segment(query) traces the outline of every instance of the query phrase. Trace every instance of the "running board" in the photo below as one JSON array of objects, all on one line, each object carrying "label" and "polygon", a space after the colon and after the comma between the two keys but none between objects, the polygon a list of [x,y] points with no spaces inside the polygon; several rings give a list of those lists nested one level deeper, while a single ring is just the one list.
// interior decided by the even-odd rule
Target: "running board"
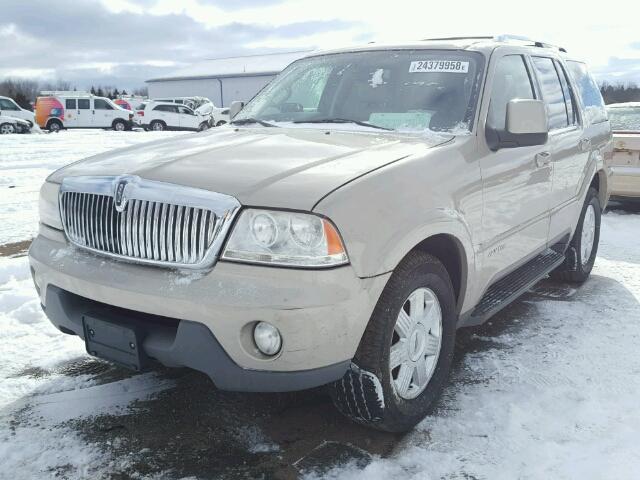
[{"label": "running board", "polygon": [[459,326],[474,326],[482,324],[489,318],[518,298],[563,262],[566,256],[550,248],[490,286],[485,294],[470,315],[461,321]]}]

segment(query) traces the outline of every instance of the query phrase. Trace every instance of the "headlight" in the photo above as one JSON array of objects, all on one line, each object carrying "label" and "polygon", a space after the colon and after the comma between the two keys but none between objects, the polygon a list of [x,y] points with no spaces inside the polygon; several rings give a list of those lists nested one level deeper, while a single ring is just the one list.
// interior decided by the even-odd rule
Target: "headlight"
[{"label": "headlight", "polygon": [[63,230],[58,204],[58,200],[60,185],[48,182],[45,182],[40,189],[39,206],[39,212],[40,222],[56,229]]},{"label": "headlight", "polygon": [[328,220],[313,214],[254,209],[243,211],[232,232],[222,256],[226,260],[286,266],[314,268],[340,265],[348,263],[348,258],[342,241],[334,225]]}]

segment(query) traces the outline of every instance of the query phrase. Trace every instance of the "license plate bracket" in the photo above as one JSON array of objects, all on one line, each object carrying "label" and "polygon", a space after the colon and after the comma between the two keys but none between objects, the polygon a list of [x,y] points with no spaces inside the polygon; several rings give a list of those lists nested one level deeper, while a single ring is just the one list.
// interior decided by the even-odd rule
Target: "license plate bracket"
[{"label": "license plate bracket", "polygon": [[148,358],[141,349],[143,334],[137,325],[133,324],[108,320],[104,320],[99,313],[92,312],[83,315],[83,327],[87,352],[91,355],[117,364],[129,369],[137,371],[143,370],[148,363]]}]

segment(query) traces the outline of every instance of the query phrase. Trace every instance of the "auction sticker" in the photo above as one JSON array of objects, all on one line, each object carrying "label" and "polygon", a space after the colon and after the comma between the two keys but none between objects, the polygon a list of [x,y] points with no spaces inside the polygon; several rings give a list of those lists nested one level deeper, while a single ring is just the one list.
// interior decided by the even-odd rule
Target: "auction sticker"
[{"label": "auction sticker", "polygon": [[469,68],[469,61],[449,60],[425,60],[423,61],[415,61],[411,62],[409,70],[410,73],[427,73],[431,72],[454,73],[467,73]]}]

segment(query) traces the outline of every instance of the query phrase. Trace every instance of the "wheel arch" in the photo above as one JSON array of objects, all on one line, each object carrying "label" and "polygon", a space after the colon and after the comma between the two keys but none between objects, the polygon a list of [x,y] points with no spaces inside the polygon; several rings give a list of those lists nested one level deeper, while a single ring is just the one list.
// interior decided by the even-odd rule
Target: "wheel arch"
[{"label": "wheel arch", "polygon": [[608,177],[606,172],[604,169],[600,169],[595,172],[591,180],[589,187],[595,189],[598,193],[600,204],[603,211],[606,205],[608,198],[608,186],[607,188]]},{"label": "wheel arch", "polygon": [[45,123],[45,128],[48,129],[51,123],[56,123],[60,124],[61,128],[64,128],[64,124],[60,118],[56,117],[49,117]]},{"label": "wheel arch", "polygon": [[450,233],[436,233],[425,238],[408,251],[403,257],[401,261],[413,252],[417,250],[433,255],[443,264],[448,273],[452,283],[458,314],[461,310],[466,293],[469,270],[468,254],[462,241],[456,236]]}]

